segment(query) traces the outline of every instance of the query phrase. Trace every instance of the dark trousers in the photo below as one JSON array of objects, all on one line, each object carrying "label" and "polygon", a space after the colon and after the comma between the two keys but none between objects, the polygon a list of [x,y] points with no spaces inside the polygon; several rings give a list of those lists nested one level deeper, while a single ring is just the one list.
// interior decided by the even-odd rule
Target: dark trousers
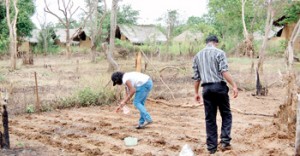
[{"label": "dark trousers", "polygon": [[218,107],[222,118],[221,136],[221,143],[230,143],[231,139],[230,135],[231,131],[232,123],[232,116],[230,108],[228,93],[229,89],[224,81],[219,83],[211,83],[202,85],[203,87],[203,95],[205,111],[206,129],[207,138],[206,142],[207,144],[207,148],[209,151],[218,149],[217,148],[218,142],[218,130],[216,121],[217,111]]}]

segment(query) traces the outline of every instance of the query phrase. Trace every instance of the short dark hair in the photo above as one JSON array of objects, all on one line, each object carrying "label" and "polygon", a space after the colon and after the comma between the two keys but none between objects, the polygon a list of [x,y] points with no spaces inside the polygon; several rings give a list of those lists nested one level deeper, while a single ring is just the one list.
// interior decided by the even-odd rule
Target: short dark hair
[{"label": "short dark hair", "polygon": [[122,72],[114,72],[111,77],[111,79],[113,82],[113,86],[117,85],[115,84],[122,85],[123,81],[122,80],[124,73]]},{"label": "short dark hair", "polygon": [[211,35],[207,37],[206,40],[206,44],[210,42],[220,43],[219,42],[219,41],[217,37],[218,36],[213,35]]}]

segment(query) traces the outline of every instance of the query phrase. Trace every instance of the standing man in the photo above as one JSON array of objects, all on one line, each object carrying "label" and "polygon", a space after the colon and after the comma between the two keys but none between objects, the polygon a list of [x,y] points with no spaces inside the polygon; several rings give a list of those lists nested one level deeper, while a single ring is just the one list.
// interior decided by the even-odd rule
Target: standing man
[{"label": "standing man", "polygon": [[[232,124],[232,116],[230,108],[229,98],[228,93],[229,89],[226,83],[226,81],[232,86],[233,90],[233,96],[235,99],[238,95],[238,91],[237,86],[233,81],[229,72],[228,71],[228,66],[226,57],[225,52],[217,48],[218,42],[218,38],[215,36],[210,36],[206,38],[206,47],[196,54],[194,58],[193,65],[194,74],[193,78],[195,81],[194,88],[195,86],[195,100],[202,103],[202,96],[203,96],[205,111],[206,131],[207,139],[206,137],[207,148],[210,154],[214,154],[217,150],[218,140],[218,136],[216,119],[217,113],[217,109],[218,107],[222,118],[221,139],[221,149],[226,150],[231,149],[230,140],[231,142],[231,136],[230,136]],[[199,94],[199,89],[200,83],[203,88],[201,97]]]}]

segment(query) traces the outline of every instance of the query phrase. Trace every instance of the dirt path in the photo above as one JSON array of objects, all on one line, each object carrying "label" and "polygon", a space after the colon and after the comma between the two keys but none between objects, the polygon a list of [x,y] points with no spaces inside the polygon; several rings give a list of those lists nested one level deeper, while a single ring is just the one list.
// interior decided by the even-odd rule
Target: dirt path
[{"label": "dirt path", "polygon": [[[205,124],[203,106],[199,107],[174,107],[148,102],[147,106],[152,116],[155,123],[142,130],[137,130],[133,128],[137,122],[139,114],[130,104],[131,113],[127,115],[118,114],[114,113],[115,106],[108,106],[70,109],[38,114],[18,116],[11,118],[11,134],[13,150],[9,151],[4,151],[5,154],[28,155],[98,155],[110,156],[121,155],[151,156],[152,155],[162,156],[166,155],[171,156],[178,155],[183,145],[188,144],[193,148],[196,155],[207,155],[205,143]],[[232,142],[233,150],[224,152],[218,152],[218,155],[293,155],[293,139],[289,139],[283,134],[279,134],[273,125],[273,117],[247,116],[233,112],[233,119]],[[241,93],[239,98],[231,101],[233,106],[244,111],[249,111],[257,113],[271,114],[275,113],[282,100],[276,99],[282,91],[273,91],[272,95],[265,98],[259,98],[251,97],[249,93]],[[129,136],[138,137],[138,146],[128,147],[124,145],[123,139]],[[178,99],[177,103],[185,102],[189,104],[194,104],[192,99]],[[220,118],[218,120],[220,126]]]}]

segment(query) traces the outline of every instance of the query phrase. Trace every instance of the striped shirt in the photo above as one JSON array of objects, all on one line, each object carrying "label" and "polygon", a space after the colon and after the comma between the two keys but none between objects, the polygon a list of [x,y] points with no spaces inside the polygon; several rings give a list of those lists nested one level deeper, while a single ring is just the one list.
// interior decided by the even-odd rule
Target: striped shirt
[{"label": "striped shirt", "polygon": [[226,57],[225,52],[213,46],[208,44],[207,46],[195,55],[193,62],[193,68],[194,74],[193,79],[199,81],[203,84],[208,83],[213,83],[225,81],[222,75],[222,72],[227,71],[228,71],[228,66]]}]

